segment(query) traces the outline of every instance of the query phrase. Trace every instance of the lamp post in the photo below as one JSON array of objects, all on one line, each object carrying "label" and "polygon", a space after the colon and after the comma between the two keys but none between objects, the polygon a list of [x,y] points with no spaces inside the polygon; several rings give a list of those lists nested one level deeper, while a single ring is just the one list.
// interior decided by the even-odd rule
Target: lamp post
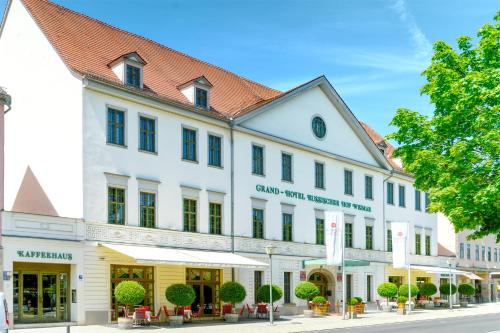
[{"label": "lamp post", "polygon": [[447,259],[447,263],[449,267],[449,309],[452,310],[452,272],[451,274],[452,259],[450,258],[451,259]]},{"label": "lamp post", "polygon": [[273,272],[272,265],[272,256],[275,252],[276,248],[274,245],[267,245],[265,249],[266,249],[266,253],[269,255],[270,267],[270,289],[269,287],[270,306],[269,313],[270,325],[273,325],[273,307],[272,288],[272,270]]}]

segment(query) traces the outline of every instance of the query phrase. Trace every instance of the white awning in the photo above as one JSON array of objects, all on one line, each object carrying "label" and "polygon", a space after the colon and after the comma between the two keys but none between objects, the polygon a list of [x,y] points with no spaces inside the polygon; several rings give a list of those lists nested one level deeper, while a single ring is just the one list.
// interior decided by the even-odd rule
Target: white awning
[{"label": "white awning", "polygon": [[214,252],[176,249],[172,248],[125,245],[104,243],[100,243],[100,245],[135,259],[139,263],[167,264],[174,265],[189,265],[209,267],[223,267],[246,268],[262,268],[269,265],[264,263],[232,253],[224,252]]},{"label": "white awning", "polygon": [[[412,265],[411,268],[414,269],[424,271],[428,273],[439,274],[448,274],[450,273],[450,269],[445,267],[423,266]],[[473,280],[482,280],[482,278],[478,276],[471,272],[468,272],[455,269],[451,268],[451,274],[454,275],[461,275]]]}]

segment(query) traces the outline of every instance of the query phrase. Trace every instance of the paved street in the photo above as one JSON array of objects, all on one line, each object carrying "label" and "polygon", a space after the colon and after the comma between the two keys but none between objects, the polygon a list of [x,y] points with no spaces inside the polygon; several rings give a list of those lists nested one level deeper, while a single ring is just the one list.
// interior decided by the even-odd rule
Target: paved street
[{"label": "paved street", "polygon": [[343,328],[315,331],[303,331],[306,332],[323,333],[330,332],[334,333],[337,332],[362,333],[389,333],[394,332],[417,333],[429,333],[433,332],[446,333],[500,333],[500,314],[496,314],[482,315],[459,318],[450,318],[429,320],[406,323],[396,323],[380,325],[376,325],[369,327],[361,327]]}]

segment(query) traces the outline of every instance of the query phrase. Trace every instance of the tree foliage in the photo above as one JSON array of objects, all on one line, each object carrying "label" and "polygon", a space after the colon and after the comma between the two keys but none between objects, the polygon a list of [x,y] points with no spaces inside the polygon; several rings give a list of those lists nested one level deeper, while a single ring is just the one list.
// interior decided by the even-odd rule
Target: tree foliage
[{"label": "tree foliage", "polygon": [[428,297],[432,296],[437,293],[437,288],[435,284],[431,283],[425,283],[421,285],[419,292],[422,295]]},{"label": "tree foliage", "polygon": [[401,157],[406,171],[414,174],[416,187],[429,192],[431,201],[430,211],[445,213],[458,231],[467,229],[474,230],[470,238],[479,238],[494,233],[500,242],[500,179],[499,175],[500,155],[500,14],[500,10],[496,15],[494,24],[489,23],[482,26],[477,33],[478,43],[474,46],[470,37],[462,36],[457,38],[458,50],[443,41],[434,42],[434,52],[431,64],[423,73],[427,81],[421,89],[421,93],[429,96],[431,102],[434,106],[434,111],[431,117],[404,108],[398,109],[391,123],[398,129],[387,137],[395,140],[399,146],[394,154]]},{"label": "tree foliage", "polygon": [[380,284],[377,289],[377,293],[382,297],[391,298],[397,295],[398,291],[398,287],[393,283],[389,282],[385,282],[381,284]]},{"label": "tree foliage", "polygon": [[237,282],[227,282],[222,284],[220,288],[220,299],[225,302],[231,303],[234,311],[234,305],[243,302],[246,296],[246,291],[243,285]]},{"label": "tree foliage", "polygon": [[[261,301],[265,303],[270,303],[270,288],[269,284],[265,284],[260,287],[257,292],[257,297],[259,301]],[[283,294],[283,292],[281,288],[277,285],[273,284],[272,287],[272,301],[275,302],[282,298]]]},{"label": "tree foliage", "polygon": [[308,301],[315,297],[315,296],[319,295],[319,290],[317,286],[312,283],[307,281],[303,281],[298,284],[295,289],[295,296],[299,298],[299,299],[303,299]]},{"label": "tree foliage", "polygon": [[190,285],[182,284],[174,284],[166,288],[165,295],[167,300],[171,303],[177,306],[187,306],[191,305],[194,301],[196,297],[195,291]]},{"label": "tree foliage", "polygon": [[[439,288],[441,294],[446,295],[450,295],[450,285],[448,284],[441,284]],[[457,292],[457,288],[455,284],[451,284],[451,295],[453,295]]]},{"label": "tree foliage", "polygon": [[[402,296],[408,297],[408,284],[402,284],[399,288],[399,295]],[[411,297],[415,297],[417,296],[419,292],[419,289],[416,285],[410,284]]]},{"label": "tree foliage", "polygon": [[144,300],[145,294],[145,290],[142,285],[135,281],[122,281],[115,287],[114,294],[117,302],[126,306],[131,306],[140,304]]},{"label": "tree foliage", "polygon": [[475,289],[471,284],[460,284],[458,287],[458,293],[461,295],[466,296],[470,296],[474,295],[476,290]]}]

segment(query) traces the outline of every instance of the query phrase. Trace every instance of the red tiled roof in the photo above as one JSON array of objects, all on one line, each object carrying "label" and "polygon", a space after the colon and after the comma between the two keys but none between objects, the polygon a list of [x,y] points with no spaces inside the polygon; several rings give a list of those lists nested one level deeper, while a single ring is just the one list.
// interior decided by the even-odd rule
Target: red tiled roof
[{"label": "red tiled roof", "polygon": [[403,171],[403,169],[398,162],[397,163],[394,156],[393,158],[393,154],[395,150],[394,146],[389,142],[387,141],[378,133],[372,128],[364,122],[360,122],[360,123],[369,136],[376,145],[377,145],[383,141],[386,144],[387,148],[385,149],[385,153],[384,155],[387,160],[394,169],[401,171]]},{"label": "red tiled roof", "polygon": [[213,85],[211,92],[211,106],[217,111],[228,117],[243,109],[255,104],[282,94],[280,91],[262,85],[225,70],[164,46],[151,40],[119,29],[84,15],[75,12],[45,0],[22,0],[25,6],[64,61],[72,70],[82,75],[91,74],[100,77],[105,80],[118,82],[118,79],[111,69],[108,64],[121,56],[135,51],[142,56],[147,63],[144,67],[144,85],[145,91],[183,103],[189,102],[177,87],[181,84],[204,75]]}]

